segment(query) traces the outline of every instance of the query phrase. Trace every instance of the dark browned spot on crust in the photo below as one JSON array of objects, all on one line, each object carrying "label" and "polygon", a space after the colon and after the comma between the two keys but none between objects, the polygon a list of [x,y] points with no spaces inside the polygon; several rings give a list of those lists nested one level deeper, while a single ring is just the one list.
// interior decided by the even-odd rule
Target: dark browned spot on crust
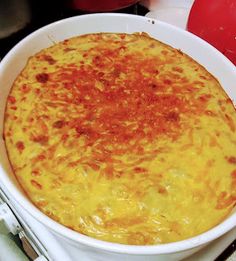
[{"label": "dark browned spot on crust", "polygon": [[58,129],[62,128],[65,124],[65,122],[61,120],[59,120],[55,122],[54,121],[53,126],[54,128],[58,128]]},{"label": "dark browned spot on crust", "polygon": [[73,48],[70,48],[68,47],[62,50],[65,52],[69,52],[77,49]]},{"label": "dark browned spot on crust", "polygon": [[22,141],[18,141],[16,144],[16,146],[19,152],[21,153],[25,148],[24,143]]},{"label": "dark browned spot on crust", "polygon": [[36,80],[41,83],[46,83],[48,81],[49,77],[50,76],[46,73],[40,73],[36,75]]},{"label": "dark browned spot on crust", "polygon": [[178,113],[176,112],[169,112],[169,113],[165,115],[165,119],[169,121],[179,121],[180,118]]},{"label": "dark browned spot on crust", "polygon": [[34,136],[32,139],[34,142],[39,143],[43,145],[47,143],[49,139],[49,137],[45,135],[37,135],[39,136]]},{"label": "dark browned spot on crust", "polygon": [[41,190],[42,189],[42,185],[36,181],[35,180],[31,180],[31,182],[32,186],[33,186],[37,189]]},{"label": "dark browned spot on crust", "polygon": [[43,59],[49,63],[51,65],[55,64],[56,62],[56,61],[52,56],[48,55],[43,55]]},{"label": "dark browned spot on crust", "polygon": [[8,101],[12,104],[14,104],[16,101],[15,97],[13,96],[8,96]]},{"label": "dark browned spot on crust", "polygon": [[236,164],[236,157],[234,156],[230,156],[232,157],[228,157],[227,160],[230,164]]}]

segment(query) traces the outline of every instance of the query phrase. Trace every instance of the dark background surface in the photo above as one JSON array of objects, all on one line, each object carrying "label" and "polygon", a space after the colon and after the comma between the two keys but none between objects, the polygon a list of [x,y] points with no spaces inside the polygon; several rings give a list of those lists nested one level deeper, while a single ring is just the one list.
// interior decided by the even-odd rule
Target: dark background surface
[{"label": "dark background surface", "polygon": [[[68,3],[70,1],[62,0],[31,0],[29,3],[31,16],[31,20],[24,28],[17,32],[4,39],[0,39],[0,59],[2,59],[7,52],[17,43],[26,36],[32,32],[43,26],[58,20],[72,16],[81,15],[85,14],[85,12],[78,10],[74,10],[70,7]],[[145,15],[148,11],[146,8],[140,5],[136,4],[127,8],[116,11],[115,12],[134,14]]]}]

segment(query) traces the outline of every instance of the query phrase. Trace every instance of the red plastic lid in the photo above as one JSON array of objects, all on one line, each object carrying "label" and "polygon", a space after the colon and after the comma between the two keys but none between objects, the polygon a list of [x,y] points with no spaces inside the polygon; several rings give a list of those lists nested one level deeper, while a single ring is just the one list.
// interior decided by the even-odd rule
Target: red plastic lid
[{"label": "red plastic lid", "polygon": [[197,35],[205,40],[214,46],[232,61],[236,65],[236,0],[207,0],[209,1],[201,0],[195,0],[190,12],[187,25],[187,30]]}]

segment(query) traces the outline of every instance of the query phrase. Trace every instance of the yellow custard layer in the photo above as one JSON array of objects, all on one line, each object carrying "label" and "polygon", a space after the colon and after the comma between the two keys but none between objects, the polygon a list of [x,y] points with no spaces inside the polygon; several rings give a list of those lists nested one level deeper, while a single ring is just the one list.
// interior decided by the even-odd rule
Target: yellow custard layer
[{"label": "yellow custard layer", "polygon": [[101,33],[80,36],[66,40],[41,51],[29,59],[25,67],[15,81],[9,95],[6,109],[4,135],[7,149],[12,168],[20,184],[30,199],[40,210],[53,219],[66,226],[81,233],[98,239],[125,244],[140,245],[156,244],[177,241],[197,235],[219,224],[232,209],[236,201],[236,110],[216,79],[201,66],[183,53],[143,34],[105,34]]}]

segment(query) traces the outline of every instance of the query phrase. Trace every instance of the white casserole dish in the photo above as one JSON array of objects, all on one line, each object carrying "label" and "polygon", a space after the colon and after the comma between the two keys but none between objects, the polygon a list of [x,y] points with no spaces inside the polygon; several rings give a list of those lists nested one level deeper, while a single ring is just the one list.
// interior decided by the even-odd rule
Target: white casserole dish
[{"label": "white casserole dish", "polygon": [[[0,64],[0,131],[3,132],[3,122],[6,99],[12,84],[14,80],[26,64],[28,58],[40,50],[64,39],[83,34],[99,32],[122,32],[126,33],[145,32],[151,36],[182,51],[190,56],[201,64],[218,79],[223,87],[235,104],[236,102],[236,90],[235,86],[236,78],[236,68],[231,62],[215,49],[199,38],[187,32],[162,22],[139,16],[119,14],[93,14],[75,17],[56,22],[40,29],[28,36],[14,47],[5,57]],[[210,230],[198,236],[185,240],[173,243],[151,246],[133,246],[111,243],[98,240],[82,235],[67,228],[59,224],[43,214],[31,203],[23,193],[12,173],[7,158],[4,142],[1,134],[0,145],[0,183],[26,211],[56,234],[78,248],[86,251],[92,260],[150,260],[179,260],[192,254],[197,251],[208,243],[224,234],[236,226],[236,210],[222,223]]]}]

